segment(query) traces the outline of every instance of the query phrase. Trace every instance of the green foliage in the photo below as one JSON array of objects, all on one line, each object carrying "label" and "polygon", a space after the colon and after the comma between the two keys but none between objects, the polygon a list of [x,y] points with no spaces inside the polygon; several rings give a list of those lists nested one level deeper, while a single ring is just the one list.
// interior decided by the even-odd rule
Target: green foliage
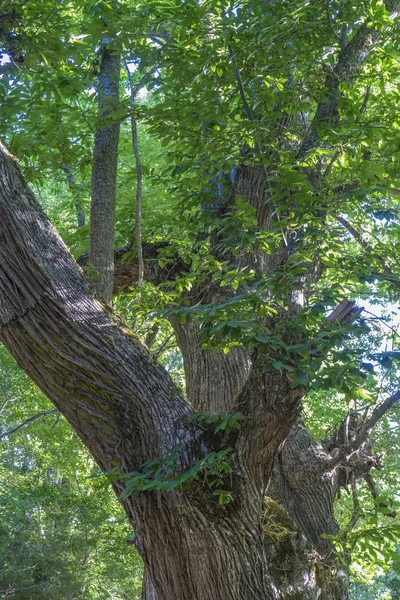
[{"label": "green foliage", "polygon": [[[226,487],[227,478],[233,470],[229,462],[229,457],[232,451],[230,447],[209,453],[199,460],[195,460],[190,464],[189,468],[183,469],[179,446],[168,451],[165,456],[146,461],[141,467],[140,471],[136,471],[123,476],[117,472],[109,472],[106,477],[122,479],[126,487],[120,498],[125,498],[133,494],[152,491],[164,492],[188,489],[195,482],[201,481],[201,485],[206,486],[211,490],[213,495],[218,497],[219,504],[225,504],[230,502],[232,494]],[[208,429],[215,434],[224,433],[228,435],[234,430],[239,430],[246,417],[240,412],[229,414],[222,412],[218,414],[204,413],[196,413],[189,419],[202,427]]]},{"label": "green foliage", "polygon": [[[167,492],[173,490],[182,490],[190,487],[192,483],[201,480],[201,485],[206,486],[211,490],[213,495],[217,496],[220,504],[228,503],[231,499],[231,491],[224,489],[227,476],[231,473],[232,469],[227,459],[233,448],[226,448],[216,452],[212,452],[200,459],[193,461],[188,469],[182,471],[180,453],[179,448],[173,448],[163,457],[147,461],[142,465],[141,470],[122,476],[125,486],[125,491],[120,495],[121,499],[140,492],[152,491]],[[109,477],[114,477],[119,475],[110,472]]]},{"label": "green foliage", "polygon": [[391,564],[390,570],[385,574],[381,574],[373,578],[369,577],[365,583],[365,575],[363,578],[361,572],[359,572],[357,580],[353,583],[352,588],[351,597],[355,600],[398,600],[400,596],[400,573],[399,550],[398,548],[394,559]]},{"label": "green foliage", "polygon": [[239,430],[241,426],[241,421],[245,421],[246,417],[243,413],[237,412],[230,414],[223,412],[217,414],[205,413],[197,413],[192,416],[190,420],[197,423],[201,426],[204,425],[208,427],[210,426],[215,433],[222,432],[228,434],[233,430]]}]

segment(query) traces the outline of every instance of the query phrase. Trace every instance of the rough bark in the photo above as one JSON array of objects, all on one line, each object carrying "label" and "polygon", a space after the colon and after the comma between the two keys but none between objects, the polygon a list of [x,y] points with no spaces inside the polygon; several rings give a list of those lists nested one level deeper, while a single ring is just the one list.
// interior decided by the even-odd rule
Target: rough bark
[{"label": "rough bark", "polygon": [[[220,443],[188,422],[192,410],[163,370],[154,363],[146,349],[128,330],[113,320],[104,307],[88,296],[86,283],[58,236],[36,204],[32,194],[25,185],[12,158],[3,149],[0,162],[1,193],[0,198],[0,287],[1,293],[0,338],[24,369],[67,418],[103,469],[128,473],[140,467],[144,460],[161,456],[179,443],[183,469]],[[157,599],[252,599],[279,598],[284,588],[279,570],[283,549],[264,533],[263,496],[269,481],[274,460],[296,417],[301,390],[292,390],[286,376],[276,372],[264,372],[261,365],[237,353],[229,353],[230,373],[236,373],[238,389],[228,388],[233,395],[231,403],[220,392],[222,388],[212,370],[206,378],[215,394],[207,399],[215,409],[239,408],[248,417],[241,430],[224,442],[231,444],[233,473],[225,485],[231,490],[233,501],[227,505],[219,505],[210,488],[200,479],[186,492],[141,492],[122,501],[135,532],[135,543],[144,560]],[[293,561],[295,554],[307,557],[306,545],[290,532],[285,561]],[[312,598],[318,588],[316,577],[312,575],[302,597]],[[186,347],[195,346],[197,333],[194,328],[192,341],[186,336]],[[297,578],[305,577],[304,565],[293,570]],[[119,494],[124,485],[121,478],[113,484]],[[201,387],[195,402],[201,407]],[[222,366],[222,355],[216,354],[218,364]]]},{"label": "rough bark", "polygon": [[185,372],[188,399],[196,411],[215,413],[224,412],[231,413],[237,405],[238,398],[247,380],[251,365],[250,359],[242,348],[233,348],[226,356],[222,351],[204,350],[199,346],[199,337],[200,333],[198,324],[194,321],[184,324],[180,323],[174,318],[172,322],[175,331],[177,342],[182,353]]},{"label": "rough bark", "polygon": [[338,525],[334,518],[333,509],[333,503],[336,490],[334,469],[327,468],[331,460],[330,454],[312,439],[300,419],[292,429],[284,446],[278,457],[274,467],[275,471],[268,493],[278,500],[288,511],[294,520],[299,525],[306,536],[322,556],[328,555],[331,551],[331,546],[328,540],[321,538],[321,534],[335,535],[338,531]]},{"label": "rough bark", "polygon": [[[335,535],[339,529],[333,514],[333,503],[337,488],[337,464],[332,462],[331,455],[312,439],[301,420],[297,419],[286,438],[282,436],[282,420],[289,428],[296,418],[297,408],[291,397],[291,392],[281,380],[278,373],[264,373],[253,366],[246,369],[246,361],[250,362],[243,350],[225,355],[201,349],[198,342],[198,330],[195,322],[176,325],[178,343],[182,351],[188,388],[192,390],[191,399],[196,409],[214,412],[233,410],[224,391],[232,388],[233,382],[228,376],[234,374],[235,384],[241,387],[238,406],[249,417],[246,426],[252,433],[241,446],[241,452],[248,457],[245,462],[252,471],[251,479],[261,488],[266,483],[266,493],[278,502],[266,520],[264,512],[264,546],[269,573],[279,598],[301,598],[305,600],[313,600],[318,597],[328,600],[345,600],[348,596],[348,571],[333,557],[331,542],[321,537],[322,534]],[[270,407],[276,402],[275,411],[265,412],[262,407],[263,402],[268,402]],[[271,507],[271,502],[267,500],[267,512]],[[143,598],[147,600],[151,598],[145,592]],[[273,464],[272,474],[268,468]]]},{"label": "rough bark", "polygon": [[98,124],[95,136],[93,154],[91,193],[90,262],[95,271],[93,279],[93,284],[100,298],[110,303],[112,299],[114,259],[114,239],[116,186],[119,134],[120,124],[113,115],[113,110],[118,106],[119,96],[120,56],[104,42],[102,45],[98,86],[98,97],[99,107]]}]

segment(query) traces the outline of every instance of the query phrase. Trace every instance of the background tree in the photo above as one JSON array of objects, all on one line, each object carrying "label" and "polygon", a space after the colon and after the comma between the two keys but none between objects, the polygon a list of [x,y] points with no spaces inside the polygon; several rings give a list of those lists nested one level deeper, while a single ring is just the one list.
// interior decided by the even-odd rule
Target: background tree
[{"label": "background tree", "polygon": [[[127,292],[115,304],[140,332],[156,335],[159,327],[164,341],[170,326],[183,359],[187,399],[128,328],[88,294],[88,286],[24,183],[13,159],[4,149],[1,160],[1,339],[24,369],[67,418],[102,469],[112,474],[112,483],[135,530],[135,543],[147,568],[144,596],[162,598],[257,598],[300,597],[347,598],[351,548],[372,556],[377,542],[371,529],[361,547],[357,527],[365,511],[356,482],[365,480],[372,493],[371,518],[375,527],[378,512],[394,519],[395,503],[377,490],[369,472],[382,462],[373,452],[369,436],[374,427],[391,422],[388,412],[400,397],[395,387],[397,333],[392,330],[392,345],[382,352],[379,331],[353,302],[362,297],[394,302],[398,296],[398,257],[390,248],[398,233],[396,165],[397,124],[393,117],[397,99],[397,1],[369,2],[356,7],[315,2],[210,2],[68,4],[60,9],[32,2],[4,11],[3,48],[10,61],[3,66],[5,127],[11,150],[21,158],[25,176],[38,184],[47,172],[53,179],[70,168],[82,177],[82,192],[86,189],[91,135],[97,142],[106,117],[113,127],[133,112],[166,147],[145,175],[144,195],[178,211],[178,220],[157,229],[157,218],[143,224],[144,286],[132,289],[138,271],[132,218],[117,232],[116,270],[111,271],[109,249],[115,245],[112,212],[100,240],[109,250],[104,264],[94,245],[80,261],[108,301],[114,275],[114,292]],[[104,53],[136,66],[137,86],[154,90],[143,106],[113,97],[102,110],[101,84]],[[322,444],[313,437],[312,415],[334,390],[337,409]],[[350,491],[353,505],[340,531],[334,516],[334,500],[342,487]],[[128,143],[121,140],[120,194],[137,174],[123,155]],[[100,181],[92,175],[92,235],[98,235],[95,187]],[[299,409],[306,392],[311,418],[307,429]],[[100,118],[92,89],[99,74]],[[86,228],[80,226],[75,243],[81,252]],[[116,160],[112,160],[107,182],[115,182]],[[390,525],[387,538],[395,539],[396,525]]]}]

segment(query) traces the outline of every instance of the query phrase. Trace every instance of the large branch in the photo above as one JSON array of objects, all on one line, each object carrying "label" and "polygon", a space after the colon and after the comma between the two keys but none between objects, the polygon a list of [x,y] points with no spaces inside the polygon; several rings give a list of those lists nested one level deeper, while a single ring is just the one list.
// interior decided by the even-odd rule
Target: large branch
[{"label": "large branch", "polygon": [[[342,82],[352,85],[358,73],[381,36],[382,31],[371,26],[370,19],[367,19],[347,45],[340,52],[336,66],[332,70],[329,66],[325,69],[327,73],[323,97],[319,103],[308,133],[303,141],[299,153],[300,160],[316,147],[320,138],[321,129],[330,127],[339,121],[339,87]],[[385,6],[392,19],[397,17],[400,10],[400,0],[386,0]]]},{"label": "large branch", "polygon": [[58,235],[38,205],[32,193],[25,183],[12,156],[0,144],[0,339],[20,365],[65,416],[105,471],[115,467],[126,472],[135,470],[147,459],[162,455],[167,449],[180,444],[184,451],[192,441],[185,417],[191,413],[189,406],[164,369],[156,364],[146,349],[131,332],[116,321],[102,305],[89,296],[86,281]]}]

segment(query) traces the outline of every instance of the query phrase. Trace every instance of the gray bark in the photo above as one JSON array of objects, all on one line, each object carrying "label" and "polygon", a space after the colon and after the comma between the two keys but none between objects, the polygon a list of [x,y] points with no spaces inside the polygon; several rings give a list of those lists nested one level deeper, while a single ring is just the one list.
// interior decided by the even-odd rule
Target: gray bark
[{"label": "gray bark", "polygon": [[237,405],[238,398],[247,380],[251,365],[251,361],[243,349],[234,347],[226,356],[222,351],[203,350],[198,343],[200,333],[198,324],[194,321],[183,324],[173,318],[172,323],[175,331],[177,342],[182,352],[186,381],[188,400],[197,412],[207,412],[216,413],[224,411],[228,413],[232,412]]},{"label": "gray bark", "polygon": [[[58,236],[36,204],[32,194],[24,183],[13,160],[3,149],[0,158],[0,294],[0,338],[24,369],[66,417],[104,470],[115,468],[125,474],[137,469],[147,459],[162,456],[165,450],[179,444],[184,467],[208,452],[211,443],[206,433],[187,422],[192,410],[163,370],[154,363],[146,349],[128,330],[116,322],[100,304],[88,296],[86,283]],[[263,527],[263,490],[267,487],[275,458],[296,417],[301,391],[292,389],[286,377],[278,372],[265,373],[257,361],[252,364],[239,353],[228,354],[233,374],[235,364],[244,379],[237,378],[239,393],[231,388],[233,409],[240,408],[248,418],[239,433],[228,442],[235,448],[232,455],[233,477],[230,483],[233,502],[220,506],[208,487],[199,480],[186,492],[140,493],[124,500],[123,505],[135,530],[135,544],[143,558],[158,600],[192,598],[226,600],[278,598],[279,592],[273,578],[274,561],[282,559],[282,552],[276,555],[276,543],[265,537]],[[215,408],[228,407],[225,398],[218,396],[219,380],[209,377],[209,385],[216,393],[213,400]],[[312,598],[319,588],[314,577],[310,592],[304,590],[304,598]],[[124,483],[121,479],[113,483],[119,494]],[[302,554],[292,534],[290,544]]]}]

